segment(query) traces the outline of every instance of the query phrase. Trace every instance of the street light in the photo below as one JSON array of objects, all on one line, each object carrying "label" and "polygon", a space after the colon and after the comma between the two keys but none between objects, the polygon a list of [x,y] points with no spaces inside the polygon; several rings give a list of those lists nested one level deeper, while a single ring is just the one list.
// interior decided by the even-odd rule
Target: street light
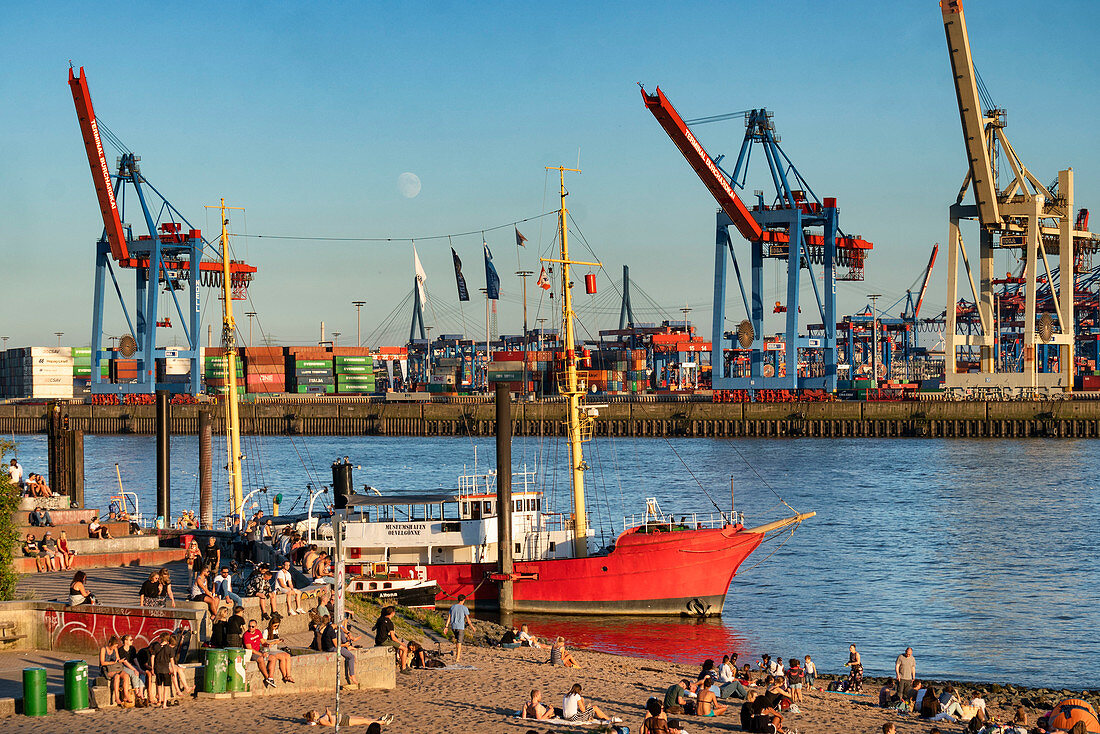
[{"label": "street light", "polygon": [[362,345],[360,333],[360,310],[365,305],[365,301],[358,300],[352,302],[356,309],[356,347],[361,347]]},{"label": "street light", "polygon": [[875,293],[867,296],[871,302],[872,316],[872,378],[877,386],[878,375],[877,371],[878,357],[877,322],[877,299],[882,295]]},{"label": "street light", "polygon": [[3,343],[3,348],[6,352],[6,345],[8,341],[11,338],[8,336],[2,336],[0,339],[2,339]]},{"label": "street light", "polygon": [[332,331],[333,341],[333,348],[336,348],[338,346],[337,341],[342,332],[338,331]]},{"label": "street light", "polygon": [[252,336],[253,334],[252,330],[253,322],[253,318],[257,316],[257,312],[246,312],[246,315],[249,319],[249,335],[248,344],[251,348],[253,344]]},{"label": "street light", "polygon": [[55,336],[57,336],[58,340],[58,347],[62,346],[61,345],[61,340],[64,333],[65,332],[54,332]]}]

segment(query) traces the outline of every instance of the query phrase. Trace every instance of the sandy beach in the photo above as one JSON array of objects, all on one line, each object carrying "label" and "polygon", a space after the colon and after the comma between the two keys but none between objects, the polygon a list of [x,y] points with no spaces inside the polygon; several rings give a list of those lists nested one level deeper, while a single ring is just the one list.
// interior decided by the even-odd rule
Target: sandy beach
[{"label": "sandy beach", "polygon": [[[540,733],[590,730],[584,728],[536,726],[514,717],[531,687],[541,688],[545,702],[560,706],[562,696],[573,683],[581,683],[585,698],[611,715],[621,717],[632,732],[638,732],[646,699],[652,695],[663,696],[664,689],[681,675],[695,676],[696,668],[642,659],[581,650],[575,653],[581,667],[572,670],[547,665],[548,651],[529,648],[507,649],[467,647],[461,661],[476,670],[417,671],[397,677],[397,688],[391,691],[353,691],[342,693],[341,712],[365,717],[391,713],[396,717],[386,731],[419,734],[442,732],[525,732],[532,727]],[[276,732],[301,730],[303,711],[333,705],[333,697],[313,694],[213,701],[188,698],[178,707],[167,709],[107,709],[84,715],[62,712],[35,719],[18,716],[3,721],[4,732],[170,732]],[[881,731],[881,724],[893,720],[899,732],[928,732],[933,725],[914,716],[877,708],[877,686],[868,681],[867,695],[861,697],[821,691],[805,692],[800,714],[790,714],[784,722],[788,730],[815,734]],[[728,715],[714,718],[682,717],[688,732],[740,731],[737,703]],[[1019,700],[1007,695],[1004,702],[989,705],[999,720],[1005,720]],[[962,725],[939,724],[943,732],[962,731]],[[1028,712],[1033,720],[1041,711],[1034,707]]]}]

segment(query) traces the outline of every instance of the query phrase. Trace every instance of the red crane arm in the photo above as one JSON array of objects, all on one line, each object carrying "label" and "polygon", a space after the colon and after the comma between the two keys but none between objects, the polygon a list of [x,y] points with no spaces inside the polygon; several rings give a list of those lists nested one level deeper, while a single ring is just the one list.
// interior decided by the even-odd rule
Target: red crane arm
[{"label": "red crane arm", "polygon": [[112,256],[116,261],[128,258],[128,248],[116,201],[110,173],[106,160],[83,67],[80,67],[79,76],[74,76],[72,68],[69,69],[69,81],[91,171]]},{"label": "red crane arm", "polygon": [[697,140],[663,92],[657,87],[653,95],[647,94],[645,90],[641,91],[645,104],[681,152],[743,237],[750,241],[760,241],[762,230],[725,176]]},{"label": "red crane arm", "polygon": [[914,308],[913,319],[915,320],[919,314],[920,309],[929,284],[931,274],[938,251],[938,243],[936,243],[933,248],[924,276],[920,291]]}]

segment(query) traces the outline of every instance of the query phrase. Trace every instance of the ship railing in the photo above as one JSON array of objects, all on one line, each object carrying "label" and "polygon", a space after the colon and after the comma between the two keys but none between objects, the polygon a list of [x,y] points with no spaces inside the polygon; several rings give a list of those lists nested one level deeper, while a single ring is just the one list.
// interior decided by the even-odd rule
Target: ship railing
[{"label": "ship railing", "polygon": [[724,513],[687,513],[676,515],[672,514],[647,512],[624,516],[623,529],[626,530],[637,527],[644,527],[671,531],[689,529],[714,529],[723,527],[730,524],[730,516]]}]

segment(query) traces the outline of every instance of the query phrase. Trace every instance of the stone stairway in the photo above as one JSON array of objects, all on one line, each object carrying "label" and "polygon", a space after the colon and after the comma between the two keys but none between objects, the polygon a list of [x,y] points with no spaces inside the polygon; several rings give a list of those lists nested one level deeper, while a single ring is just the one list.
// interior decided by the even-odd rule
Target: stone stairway
[{"label": "stone stairway", "polygon": [[[55,573],[71,575],[74,569],[89,569],[122,566],[157,566],[184,558],[185,550],[178,547],[161,547],[158,536],[154,533],[132,535],[129,523],[108,521],[102,523],[108,528],[111,539],[89,538],[88,525],[94,517],[104,515],[95,509],[79,509],[63,507],[48,509],[50,526],[31,526],[30,517],[38,501],[29,497],[22,502],[19,510],[13,514],[20,545],[29,534],[41,541],[49,531],[55,541],[59,539],[62,531],[66,532],[69,548],[77,554],[73,560],[72,569]],[[17,573],[32,574],[37,572],[34,558],[23,557],[17,549],[17,556],[13,561],[13,568]],[[67,501],[66,498],[53,498],[52,504],[57,504],[58,500]]]}]

